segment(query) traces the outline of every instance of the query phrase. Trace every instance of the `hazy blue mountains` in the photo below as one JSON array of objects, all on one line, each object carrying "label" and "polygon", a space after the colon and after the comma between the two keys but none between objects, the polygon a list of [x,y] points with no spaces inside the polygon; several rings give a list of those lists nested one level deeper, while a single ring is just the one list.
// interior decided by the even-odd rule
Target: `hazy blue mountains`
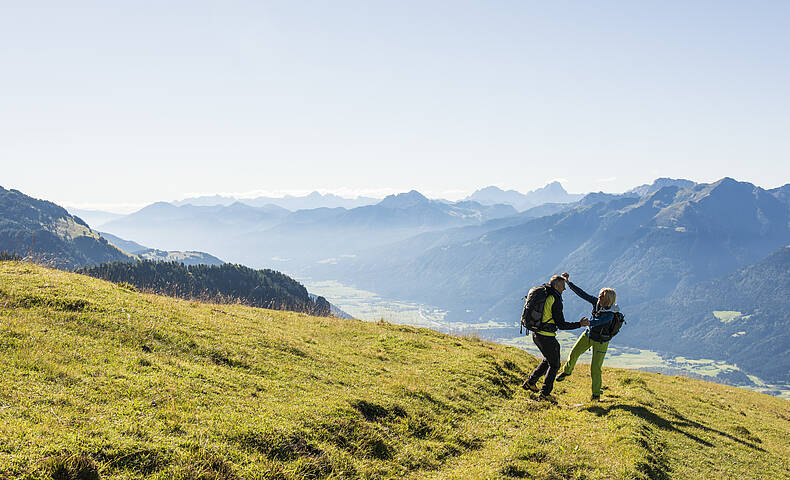
[{"label": "hazy blue mountains", "polygon": [[352,209],[337,220],[337,224],[344,227],[387,228],[405,228],[413,230],[433,230],[466,224],[480,224],[490,219],[504,217],[518,213],[512,206],[503,204],[493,205],[485,205],[472,201],[449,203],[428,199],[417,191],[413,190],[407,193],[388,196],[376,205],[366,206]]},{"label": "hazy blue mountains", "polygon": [[[600,220],[600,216],[612,208],[600,202],[592,207],[576,208],[566,213],[524,220],[515,225],[509,225],[474,235],[475,231],[456,230],[443,239],[446,243],[436,242],[427,250],[422,252],[409,246],[394,249],[392,255],[383,249],[373,258],[364,258],[366,262],[355,266],[360,278],[357,283],[370,286],[372,290],[403,298],[411,298],[450,309],[454,319],[468,321],[488,321],[493,313],[488,310],[506,296],[537,278],[541,278],[553,269],[562,258],[581,246]],[[385,258],[390,261],[382,265],[376,258]]]},{"label": "hazy blue mountains", "polygon": [[73,215],[79,217],[94,228],[96,228],[109,221],[123,217],[125,215],[106,211],[87,209],[81,209],[70,207],[66,209]]},{"label": "hazy blue mountains", "polygon": [[674,179],[662,177],[657,179],[652,183],[638,186],[626,192],[628,194],[634,194],[640,196],[644,196],[652,194],[665,187],[672,186],[678,187],[682,189],[692,188],[697,184],[693,181],[682,179]]},{"label": "hazy blue mountains", "polygon": [[351,209],[377,203],[382,199],[361,196],[354,198],[347,198],[332,194],[321,194],[317,191],[304,196],[297,196],[287,195],[283,197],[259,197],[251,199],[241,199],[242,202],[253,206],[262,206],[268,204],[276,205],[292,211],[322,208],[340,208]]},{"label": "hazy blue mountains", "polygon": [[377,204],[349,209],[320,209],[295,212],[279,225],[248,239],[261,250],[270,252],[279,257],[299,259],[302,267],[312,265],[316,260],[334,264],[338,256],[353,256],[372,248],[406,239],[422,233],[441,230],[458,226],[479,225],[490,219],[505,217],[517,213],[510,205],[495,205],[487,206],[474,202],[447,203],[429,199],[415,190],[405,193],[388,196]]},{"label": "hazy blue mountains", "polygon": [[227,206],[237,202],[256,207],[275,205],[292,211],[308,209],[325,208],[344,208],[349,209],[377,203],[380,199],[360,196],[355,198],[347,198],[332,194],[321,194],[315,191],[304,196],[285,195],[284,197],[267,197],[263,196],[252,198],[241,198],[219,195],[195,197],[173,202],[172,205],[181,206],[190,204],[197,206]]},{"label": "hazy blue mountains", "polygon": [[[483,298],[493,298],[510,287],[518,291],[531,282],[562,269],[568,269],[595,285],[605,282],[614,284],[635,303],[668,295],[678,287],[693,281],[714,278],[756,261],[780,246],[790,242],[788,209],[770,193],[754,185],[724,179],[718,182],[686,189],[670,186],[644,197],[605,197],[599,202],[582,201],[572,209],[488,232],[478,237],[435,246],[403,264],[396,277],[413,286],[412,293],[434,291],[433,297],[440,297],[445,288],[425,289],[426,285],[445,286],[464,298],[470,298],[478,307]],[[505,314],[496,310],[475,313],[484,316]]]},{"label": "hazy blue mountains", "polygon": [[149,248],[132,241],[126,240],[111,234],[104,232],[98,232],[111,243],[127,253],[134,255],[143,260],[167,262],[178,262],[187,265],[197,265],[201,264],[210,265],[221,265],[225,263],[218,258],[205,252],[195,251],[167,251]]},{"label": "hazy blue mountains", "polygon": [[273,226],[290,214],[288,210],[272,205],[261,207],[253,207],[237,202],[227,206],[199,206],[189,205],[177,206],[164,202],[157,202],[136,212],[105,224],[102,229],[123,238],[132,238],[154,248],[164,250],[197,250],[215,252],[221,251],[232,236]]},{"label": "hazy blue mountains", "polygon": [[302,268],[320,261],[333,262],[335,257],[355,255],[359,252],[373,247],[402,240],[421,233],[468,225],[478,225],[490,220],[514,215],[518,212],[511,205],[484,205],[470,201],[449,203],[428,199],[417,191],[388,196],[376,204],[347,209],[341,207],[308,209],[291,212],[276,206],[252,207],[238,202],[228,206],[198,207],[190,205],[176,206],[166,203],[156,203],[133,214],[106,224],[106,230],[121,237],[132,238],[161,249],[209,251],[231,261],[258,266],[269,265],[273,259],[292,262],[287,265],[291,269]]},{"label": "hazy blue mountains", "polygon": [[228,206],[239,201],[236,197],[228,196],[218,195],[208,195],[196,197],[191,197],[181,200],[172,201],[171,204],[178,207],[187,205],[198,206]]},{"label": "hazy blue mountains", "polygon": [[130,259],[128,255],[109,243],[93,230],[81,219],[70,214],[63,208],[51,202],[35,199],[16,190],[6,190],[0,186],[0,250],[62,268],[72,268],[105,262]]},{"label": "hazy blue mountains", "polygon": [[501,204],[507,204],[512,206],[519,211],[523,211],[543,204],[552,203],[571,203],[579,200],[585,195],[579,194],[571,194],[567,193],[560,183],[556,181],[550,183],[543,187],[524,194],[514,190],[509,190],[505,191],[495,186],[491,186],[478,190],[465,199],[486,205]]}]

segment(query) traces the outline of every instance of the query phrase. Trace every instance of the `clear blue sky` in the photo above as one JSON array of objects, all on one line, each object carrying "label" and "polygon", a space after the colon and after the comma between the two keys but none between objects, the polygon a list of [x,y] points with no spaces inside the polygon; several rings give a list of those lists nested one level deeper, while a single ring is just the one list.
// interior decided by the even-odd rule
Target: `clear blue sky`
[{"label": "clear blue sky", "polygon": [[352,193],[386,193],[416,188],[431,195],[455,198],[489,184],[526,191],[559,177],[570,192],[621,191],[663,175],[710,182],[726,175],[772,188],[790,181],[790,2],[671,1],[573,2],[481,1],[95,1],[0,1],[0,185],[59,202],[74,205],[143,204],[192,194],[321,191]]}]

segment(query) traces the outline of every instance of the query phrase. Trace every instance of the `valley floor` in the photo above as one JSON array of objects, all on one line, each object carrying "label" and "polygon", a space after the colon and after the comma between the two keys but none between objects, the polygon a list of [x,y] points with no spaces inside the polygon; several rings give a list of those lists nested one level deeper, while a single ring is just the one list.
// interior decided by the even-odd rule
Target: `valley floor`
[{"label": "valley floor", "polygon": [[535,401],[519,385],[536,363],[534,356],[516,348],[407,326],[325,318],[232,305],[213,305],[140,294],[107,282],[17,262],[1,262],[0,275],[0,478],[204,479],[393,478],[432,479],[540,478],[549,479],[790,478],[790,401],[740,389],[681,377],[604,368],[604,401],[589,403],[590,378],[583,367],[554,389],[561,405]]}]

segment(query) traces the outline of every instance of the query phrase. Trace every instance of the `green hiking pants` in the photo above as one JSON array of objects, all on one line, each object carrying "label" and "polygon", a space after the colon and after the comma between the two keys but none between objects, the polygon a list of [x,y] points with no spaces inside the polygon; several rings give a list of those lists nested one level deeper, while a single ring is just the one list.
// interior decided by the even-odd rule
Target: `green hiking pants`
[{"label": "green hiking pants", "polygon": [[608,342],[599,342],[593,341],[583,332],[575,344],[565,365],[563,372],[567,375],[571,374],[579,357],[585,352],[592,347],[593,351],[590,369],[592,381],[592,394],[600,396],[602,384],[602,366],[606,352],[608,348]]}]

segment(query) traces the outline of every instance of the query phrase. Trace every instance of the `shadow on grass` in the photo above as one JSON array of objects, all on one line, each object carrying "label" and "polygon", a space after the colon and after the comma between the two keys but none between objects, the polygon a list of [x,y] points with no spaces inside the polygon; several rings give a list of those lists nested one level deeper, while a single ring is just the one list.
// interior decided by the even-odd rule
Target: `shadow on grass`
[{"label": "shadow on grass", "polygon": [[99,468],[90,456],[81,454],[63,454],[49,459],[44,463],[44,468],[49,477],[55,480],[100,480]]},{"label": "shadow on grass", "polygon": [[698,443],[708,447],[713,447],[714,445],[707,441],[693,434],[683,430],[678,427],[686,427],[695,428],[720,435],[743,445],[761,452],[766,451],[761,447],[725,432],[707,426],[695,421],[690,420],[679,414],[675,413],[670,414],[673,419],[669,420],[663,417],[643,406],[638,406],[622,404],[617,404],[605,407],[599,406],[590,406],[586,410],[600,417],[605,416],[616,410],[622,410],[643,419],[649,423],[661,429],[682,434]]}]

